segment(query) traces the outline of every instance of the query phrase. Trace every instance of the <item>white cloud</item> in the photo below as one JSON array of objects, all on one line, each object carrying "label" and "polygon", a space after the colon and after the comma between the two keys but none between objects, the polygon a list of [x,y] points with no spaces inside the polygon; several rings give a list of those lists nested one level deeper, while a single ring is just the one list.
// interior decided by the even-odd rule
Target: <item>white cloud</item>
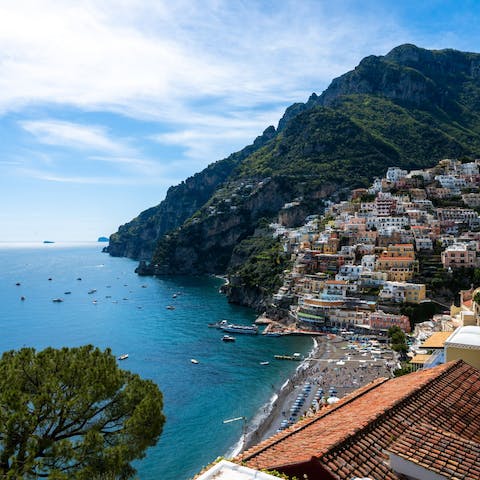
[{"label": "white cloud", "polygon": [[133,151],[131,148],[115,139],[109,137],[105,129],[99,126],[88,126],[65,121],[51,120],[35,120],[33,121],[25,121],[19,122],[22,128],[35,136],[39,142],[54,146],[59,146],[92,151],[99,151],[117,155],[124,155]]},{"label": "white cloud", "polygon": [[[176,112],[202,110],[202,105],[191,103],[201,99],[210,101],[217,99],[220,106],[247,108],[268,102],[287,102],[303,99],[315,83],[321,90],[331,77],[354,65],[362,53],[381,52],[390,45],[397,32],[384,23],[375,25],[372,19],[359,23],[357,18],[344,10],[338,11],[327,2],[282,2],[267,11],[260,2],[198,1],[92,1],[16,0],[1,2],[0,7],[0,111],[16,109],[29,104],[48,103],[71,105],[86,109],[102,109],[120,112],[130,116],[184,122],[186,115],[179,119]],[[339,44],[348,45],[343,55],[339,55]]]},{"label": "white cloud", "polygon": [[170,177],[156,177],[138,176],[140,177],[112,176],[72,175],[58,173],[50,171],[32,168],[20,168],[15,171],[20,176],[53,183],[62,183],[83,185],[126,186],[153,185],[164,187],[164,188],[180,181],[180,178]]}]

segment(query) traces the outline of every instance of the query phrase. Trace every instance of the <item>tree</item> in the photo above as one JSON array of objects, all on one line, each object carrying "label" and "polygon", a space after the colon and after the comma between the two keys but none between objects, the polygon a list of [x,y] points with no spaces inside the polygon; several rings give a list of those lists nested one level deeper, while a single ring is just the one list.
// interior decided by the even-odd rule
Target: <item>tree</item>
[{"label": "tree", "polygon": [[128,479],[136,472],[129,462],[143,457],[146,449],[156,443],[161,433],[165,419],[162,412],[163,404],[162,394],[152,381],[141,379],[138,375],[118,368],[116,360],[109,349],[103,351],[89,345],[76,348],[48,349],[38,352],[31,348],[5,352],[0,359],[0,478],[23,479],[46,478],[57,480],[107,478]]}]

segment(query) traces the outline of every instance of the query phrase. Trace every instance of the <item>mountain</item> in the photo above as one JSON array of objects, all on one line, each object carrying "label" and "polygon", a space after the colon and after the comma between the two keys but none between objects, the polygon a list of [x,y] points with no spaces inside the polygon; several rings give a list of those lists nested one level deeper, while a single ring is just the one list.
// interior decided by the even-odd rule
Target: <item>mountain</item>
[{"label": "mountain", "polygon": [[298,224],[309,214],[319,212],[326,197],[341,194],[348,189],[367,185],[376,176],[384,173],[389,166],[408,168],[432,166],[443,157],[480,156],[480,54],[450,50],[427,50],[408,44],[395,48],[385,56],[368,56],[355,69],[335,79],[321,95],[312,94],[307,102],[295,104],[287,108],[276,129],[271,126],[251,145],[225,159],[209,165],[206,169],[169,190],[165,199],[157,206],[145,211],[110,237],[109,254],[143,260],[138,273],[158,274],[230,273],[230,299],[256,305],[276,286],[274,282],[265,288],[266,270],[275,279],[286,264],[265,226],[270,220],[280,217],[286,225]]}]

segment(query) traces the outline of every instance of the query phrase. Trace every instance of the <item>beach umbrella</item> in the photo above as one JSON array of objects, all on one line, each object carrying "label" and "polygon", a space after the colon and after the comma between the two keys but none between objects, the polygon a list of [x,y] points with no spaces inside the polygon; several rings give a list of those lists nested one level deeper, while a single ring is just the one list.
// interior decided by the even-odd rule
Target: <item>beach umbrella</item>
[{"label": "beach umbrella", "polygon": [[330,405],[336,403],[340,400],[340,398],[333,396],[332,396],[327,399],[327,403]]}]

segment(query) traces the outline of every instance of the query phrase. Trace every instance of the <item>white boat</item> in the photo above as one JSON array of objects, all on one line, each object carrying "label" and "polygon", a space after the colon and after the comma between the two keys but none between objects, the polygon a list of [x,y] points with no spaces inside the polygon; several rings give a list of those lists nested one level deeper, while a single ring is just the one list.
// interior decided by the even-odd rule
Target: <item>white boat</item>
[{"label": "white boat", "polygon": [[269,365],[269,361],[263,361],[259,363],[261,364],[259,365]]},{"label": "white boat", "polygon": [[198,364],[199,363],[198,360],[197,360],[193,358],[191,360],[192,365],[193,364]]},{"label": "white boat", "polygon": [[235,341],[235,337],[229,335],[225,335],[222,337],[222,341],[227,342],[233,342]]},{"label": "white boat", "polygon": [[119,356],[118,359],[119,360],[124,360],[128,358],[129,356],[129,354],[123,354]]},{"label": "white boat", "polygon": [[165,308],[169,310],[173,310],[176,308],[172,305],[169,305]]},{"label": "white boat", "polygon": [[252,334],[254,335],[258,333],[258,327],[255,325],[250,325],[252,326],[234,324],[230,323],[226,320],[222,320],[218,325],[220,329],[226,332],[232,333],[247,334]]}]

